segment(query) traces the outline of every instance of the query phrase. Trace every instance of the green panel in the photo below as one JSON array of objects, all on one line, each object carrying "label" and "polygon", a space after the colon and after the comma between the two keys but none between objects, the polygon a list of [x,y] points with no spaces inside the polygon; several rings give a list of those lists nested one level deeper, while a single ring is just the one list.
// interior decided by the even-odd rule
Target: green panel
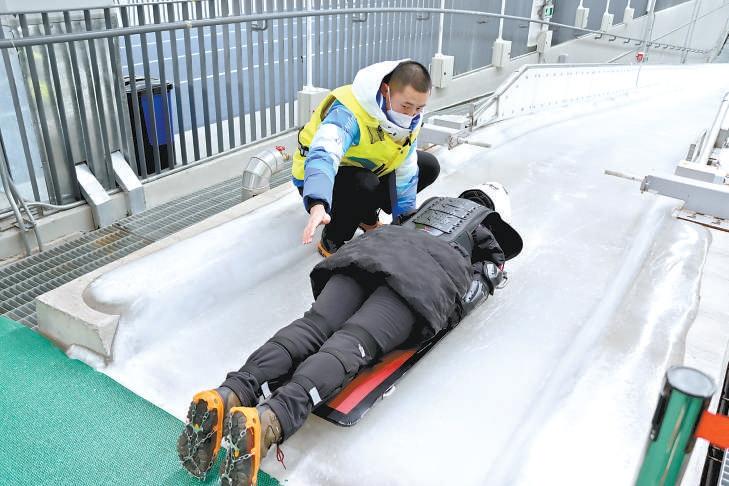
[{"label": "green panel", "polygon": [[[189,476],[179,464],[175,448],[176,439],[182,427],[181,422],[85,364],[68,358],[42,336],[0,315],[0,485],[71,485],[75,486],[122,485],[188,485],[217,484],[218,466],[212,469],[204,483]],[[262,486],[274,486],[280,483],[261,471],[257,483]]]}]

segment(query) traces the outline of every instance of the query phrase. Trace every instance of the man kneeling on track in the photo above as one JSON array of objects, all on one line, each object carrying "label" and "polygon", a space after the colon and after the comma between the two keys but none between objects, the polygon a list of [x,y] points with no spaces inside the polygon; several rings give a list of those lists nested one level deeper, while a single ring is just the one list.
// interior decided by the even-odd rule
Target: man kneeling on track
[{"label": "man kneeling on track", "polygon": [[188,422],[179,438],[177,448],[183,466],[194,476],[203,478],[212,466],[222,443],[226,450],[220,473],[223,486],[239,486],[256,484],[260,462],[272,445],[282,443],[298,430],[314,407],[333,396],[355,377],[360,370],[407,341],[422,341],[453,325],[492,293],[505,278],[504,262],[521,252],[522,241],[519,235],[495,210],[508,211],[508,196],[500,184],[494,183],[466,191],[457,198],[439,197],[429,199],[415,213],[359,237],[314,267],[310,275],[315,302],[303,317],[283,328],[252,354],[240,370],[229,373],[220,387],[195,394],[188,412]]}]

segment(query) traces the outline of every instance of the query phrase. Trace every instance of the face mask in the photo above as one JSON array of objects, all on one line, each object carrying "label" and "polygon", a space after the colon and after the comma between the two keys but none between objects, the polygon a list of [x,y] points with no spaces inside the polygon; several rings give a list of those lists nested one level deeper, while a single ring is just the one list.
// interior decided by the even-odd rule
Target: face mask
[{"label": "face mask", "polygon": [[[399,126],[403,128],[410,128],[412,122],[415,116],[410,116],[406,114],[400,113],[391,109],[387,109],[387,115],[390,120]],[[389,86],[388,89],[388,101],[390,106],[392,107],[392,103],[390,95]]]}]

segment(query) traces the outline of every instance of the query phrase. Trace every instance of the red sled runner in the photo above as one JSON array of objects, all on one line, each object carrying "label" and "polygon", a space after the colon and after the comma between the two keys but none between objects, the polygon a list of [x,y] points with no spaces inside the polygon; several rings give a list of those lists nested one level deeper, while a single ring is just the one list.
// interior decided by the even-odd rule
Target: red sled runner
[{"label": "red sled runner", "polygon": [[437,334],[416,348],[403,348],[394,350],[382,357],[380,361],[371,367],[361,372],[335,396],[315,409],[313,413],[322,418],[337,425],[349,427],[357,424],[375,403],[386,395],[398,380],[424,356],[450,329],[447,329]]}]

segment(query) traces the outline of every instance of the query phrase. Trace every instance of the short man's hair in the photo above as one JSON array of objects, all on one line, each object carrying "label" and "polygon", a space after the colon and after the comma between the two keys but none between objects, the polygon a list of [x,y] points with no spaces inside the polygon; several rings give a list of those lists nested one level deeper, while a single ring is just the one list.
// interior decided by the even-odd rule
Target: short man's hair
[{"label": "short man's hair", "polygon": [[426,67],[416,61],[404,61],[397,65],[395,69],[382,80],[387,83],[393,91],[399,92],[403,90],[408,86],[412,86],[417,92],[426,93],[430,91],[432,86],[431,78]]}]

